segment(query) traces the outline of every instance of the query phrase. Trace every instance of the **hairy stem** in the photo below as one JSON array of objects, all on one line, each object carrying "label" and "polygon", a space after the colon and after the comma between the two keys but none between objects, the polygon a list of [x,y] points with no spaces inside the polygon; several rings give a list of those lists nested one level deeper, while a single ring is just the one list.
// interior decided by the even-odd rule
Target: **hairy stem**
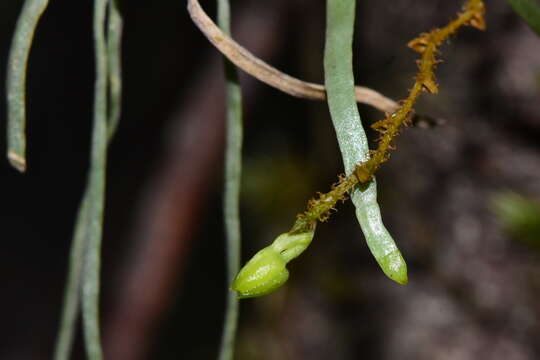
[{"label": "hairy stem", "polygon": [[[355,7],[355,0],[327,0],[327,27],[324,59],[325,81],[328,97],[328,104],[342,156],[346,174],[351,175],[357,163],[367,161],[369,154],[368,141],[360,119],[354,96],[354,79],[352,61],[352,49]],[[392,238],[384,226],[377,201],[377,187],[376,182],[372,181],[363,188],[354,187],[353,177],[345,178],[335,186],[332,195],[321,195],[318,201],[330,203],[334,200],[344,199],[347,191],[351,191],[351,197],[356,209],[358,220],[370,250],[386,275],[398,282],[403,284],[407,282],[406,264]],[[329,212],[320,214],[321,209],[316,206],[311,209],[320,220],[322,216],[328,216]]]},{"label": "hairy stem", "polygon": [[377,150],[372,151],[369,159],[359,159],[353,172],[347,176],[340,176],[338,183],[333,185],[331,191],[309,201],[306,212],[298,215],[297,220],[292,229],[293,232],[301,232],[310,230],[318,220],[325,221],[339,200],[344,200],[345,194],[351,192],[357,185],[370,183],[376,171],[389,158],[389,153],[393,148],[392,144],[400,129],[410,118],[415,102],[423,91],[434,93],[438,91],[433,72],[438,61],[435,57],[441,45],[462,26],[469,25],[481,30],[485,29],[484,14],[486,9],[482,0],[468,0],[463,7],[462,11],[457,17],[444,27],[421,35],[409,43],[409,47],[422,54],[418,62],[419,71],[416,77],[415,82],[406,100],[402,101],[402,106],[383,120],[372,125],[380,134]]}]

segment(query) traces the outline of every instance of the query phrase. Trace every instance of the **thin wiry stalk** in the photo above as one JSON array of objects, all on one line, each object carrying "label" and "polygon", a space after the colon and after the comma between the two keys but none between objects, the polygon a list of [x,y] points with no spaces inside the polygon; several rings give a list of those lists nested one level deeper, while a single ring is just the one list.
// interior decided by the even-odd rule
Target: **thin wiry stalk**
[{"label": "thin wiry stalk", "polygon": [[[89,180],[80,207],[75,227],[63,307],[62,317],[54,356],[54,360],[68,360],[71,351],[75,329],[76,320],[82,293],[90,295],[84,308],[85,316],[85,334],[90,359],[98,359],[102,357],[99,333],[98,305],[99,301],[99,262],[102,225],[105,179],[106,153],[106,142],[111,140],[117,128],[120,116],[121,102],[121,56],[122,18],[115,1],[109,1],[109,23],[107,27],[107,46],[104,48],[104,8],[107,2],[96,2],[95,10],[96,68],[97,72],[94,112],[94,128],[92,138],[92,153]],[[110,88],[110,109],[107,121],[107,84]],[[83,267],[85,272],[84,286],[82,282]],[[107,73],[107,64],[110,69]]]},{"label": "thin wiry stalk", "polygon": [[[226,150],[225,157],[224,216],[226,235],[227,284],[230,284],[239,270],[240,264],[241,235],[239,206],[240,196],[242,161],[242,141],[243,137],[242,114],[242,103],[241,90],[236,69],[228,60],[224,58],[224,66],[226,81],[226,105],[227,109],[226,116]],[[219,355],[219,360],[232,360],[234,355],[234,349],[238,318],[239,300],[234,292],[228,290],[223,331]],[[218,0],[218,23],[225,33],[230,34],[230,5],[228,0]]]},{"label": "thin wiry stalk", "polygon": [[7,138],[7,156],[9,161],[13,167],[22,172],[26,171],[26,138],[25,134],[26,122],[26,78],[28,58],[36,29],[39,21],[49,2],[48,0],[25,0],[21,13],[18,19],[9,55],[7,77],[7,101],[8,115]]},{"label": "thin wiry stalk", "polygon": [[64,297],[64,301],[62,309],[62,316],[55,349],[54,360],[68,360],[72,348],[77,315],[79,309],[80,293],[80,287],[84,257],[86,234],[86,225],[88,213],[89,194],[85,191],[80,207],[76,222],[74,235],[71,248],[69,260],[69,268]]},{"label": "thin wiry stalk", "polygon": [[109,8],[107,32],[108,70],[108,75],[110,100],[109,105],[108,136],[110,141],[116,132],[120,120],[122,100],[122,79],[121,74],[122,70],[121,63],[121,52],[123,21],[118,6],[117,0],[110,0],[109,4]]},{"label": "thin wiry stalk", "polygon": [[107,0],[95,0],[94,7],[94,19],[93,23],[96,69],[96,74],[94,100],[94,123],[92,133],[90,167],[87,188],[89,195],[88,215],[86,224],[87,230],[86,246],[82,287],[82,307],[84,335],[87,357],[91,360],[99,360],[103,358],[100,335],[99,316],[100,275],[101,255],[101,248],[104,202],[107,146],[107,121],[108,117],[107,104],[108,65],[107,52],[107,44],[105,35]]}]

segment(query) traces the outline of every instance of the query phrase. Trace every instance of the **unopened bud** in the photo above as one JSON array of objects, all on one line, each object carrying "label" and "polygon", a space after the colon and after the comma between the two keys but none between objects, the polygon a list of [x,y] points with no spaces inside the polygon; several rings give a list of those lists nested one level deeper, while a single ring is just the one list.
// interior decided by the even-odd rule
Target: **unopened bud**
[{"label": "unopened bud", "polygon": [[302,253],[308,246],[313,238],[314,230],[308,232],[297,234],[286,233],[279,235],[272,244],[256,253],[240,271],[234,280],[231,289],[238,292],[238,298],[244,298],[255,297],[265,295],[274,291],[286,282],[289,276],[289,272],[286,268],[287,263]]},{"label": "unopened bud", "polygon": [[287,264],[280,253],[271,247],[266,247],[258,252],[241,270],[233,282],[232,289],[238,292],[238,298],[244,298],[255,297],[265,295],[273,291],[279,287],[288,279],[289,273],[285,266]]}]

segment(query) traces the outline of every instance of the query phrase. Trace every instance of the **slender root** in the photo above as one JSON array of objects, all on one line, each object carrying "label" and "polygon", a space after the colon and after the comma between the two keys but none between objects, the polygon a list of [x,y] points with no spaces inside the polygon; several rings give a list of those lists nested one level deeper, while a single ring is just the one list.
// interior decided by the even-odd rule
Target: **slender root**
[{"label": "slender root", "polygon": [[391,113],[384,119],[373,124],[372,127],[379,132],[378,145],[376,149],[370,152],[371,156],[367,161],[359,164],[350,176],[340,175],[338,183],[333,185],[330,192],[323,194],[318,194],[317,198],[311,199],[305,212],[298,215],[295,223],[290,232],[300,233],[313,228],[317,221],[326,221],[339,200],[343,200],[348,192],[358,185],[370,182],[374,175],[381,165],[389,159],[390,151],[395,148],[393,144],[395,138],[399,133],[403,125],[410,124],[414,105],[421,94],[425,92],[434,94],[438,92],[438,86],[435,79],[434,70],[439,61],[436,57],[439,48],[449,37],[453,35],[463,26],[471,26],[481,30],[485,30],[485,23],[484,19],[485,7],[482,0],[468,0],[456,18],[442,28],[435,29],[428,33],[423,33],[417,38],[408,43],[408,47],[421,54],[421,58],[417,62],[419,70],[416,76],[414,84],[405,100],[401,102],[401,106]]}]

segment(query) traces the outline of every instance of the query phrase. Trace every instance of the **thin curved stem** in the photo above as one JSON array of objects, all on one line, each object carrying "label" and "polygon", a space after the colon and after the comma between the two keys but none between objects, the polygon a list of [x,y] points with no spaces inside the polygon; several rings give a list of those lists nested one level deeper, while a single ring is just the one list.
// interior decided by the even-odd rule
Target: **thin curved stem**
[{"label": "thin curved stem", "polygon": [[[226,237],[227,284],[231,284],[240,267],[241,234],[240,221],[240,197],[242,162],[242,146],[243,136],[242,113],[242,102],[241,89],[235,67],[228,60],[224,58],[224,67],[226,82],[226,105],[227,109],[226,116],[226,137],[224,202],[223,206]],[[234,356],[234,349],[238,319],[239,301],[234,291],[227,291],[227,298],[223,330],[219,355],[219,360],[232,360]],[[225,33],[230,33],[230,5],[228,0],[218,0],[218,22]]]},{"label": "thin curved stem", "polygon": [[[121,55],[122,19],[115,0],[99,0],[95,2],[94,23],[94,33],[96,52],[96,75],[94,107],[94,126],[92,136],[92,145],[88,183],[81,201],[71,249],[68,276],[64,297],[62,316],[54,356],[54,360],[67,360],[71,352],[79,304],[83,301],[83,323],[85,334],[87,352],[90,359],[101,359],[102,355],[99,326],[99,278],[105,180],[107,146],[116,131],[120,116],[121,102]],[[109,16],[107,28],[107,42],[105,38],[105,14],[108,4]],[[107,111],[107,85],[110,89],[110,112]]]},{"label": "thin curved stem", "polygon": [[[216,25],[204,11],[197,0],[188,0],[188,10],[194,22],[214,46],[236,66],[257,79],[290,95],[297,97],[315,100],[326,100],[326,91],[323,85],[302,81],[286,74],[276,69],[258,58],[232,39],[232,38]],[[391,112],[397,109],[399,106],[396,102],[369,88],[363,87],[355,87],[356,101],[370,105],[384,112]]]},{"label": "thin curved stem", "polygon": [[121,115],[122,99],[122,79],[121,50],[123,27],[123,20],[117,4],[117,0],[109,0],[109,6],[107,32],[108,71],[108,81],[110,96],[108,127],[108,139],[110,142],[117,130]]},{"label": "thin curved stem", "polygon": [[87,188],[90,200],[89,209],[86,226],[87,230],[86,248],[82,289],[82,304],[83,326],[87,357],[91,360],[99,360],[103,359],[100,335],[99,306],[101,255],[101,247],[103,222],[107,145],[108,141],[107,128],[108,113],[107,108],[108,63],[107,44],[105,36],[106,15],[108,0],[95,0],[94,7],[94,40],[96,64],[96,74],[94,100],[94,122],[92,136],[90,166]]},{"label": "thin curved stem", "polygon": [[58,333],[54,356],[54,360],[68,360],[73,344],[77,314],[79,310],[80,293],[80,289],[86,244],[87,229],[85,225],[87,222],[89,201],[88,192],[85,191],[80,207],[75,226],[75,230],[72,242],[69,259],[69,268],[64,296],[60,326]]}]

